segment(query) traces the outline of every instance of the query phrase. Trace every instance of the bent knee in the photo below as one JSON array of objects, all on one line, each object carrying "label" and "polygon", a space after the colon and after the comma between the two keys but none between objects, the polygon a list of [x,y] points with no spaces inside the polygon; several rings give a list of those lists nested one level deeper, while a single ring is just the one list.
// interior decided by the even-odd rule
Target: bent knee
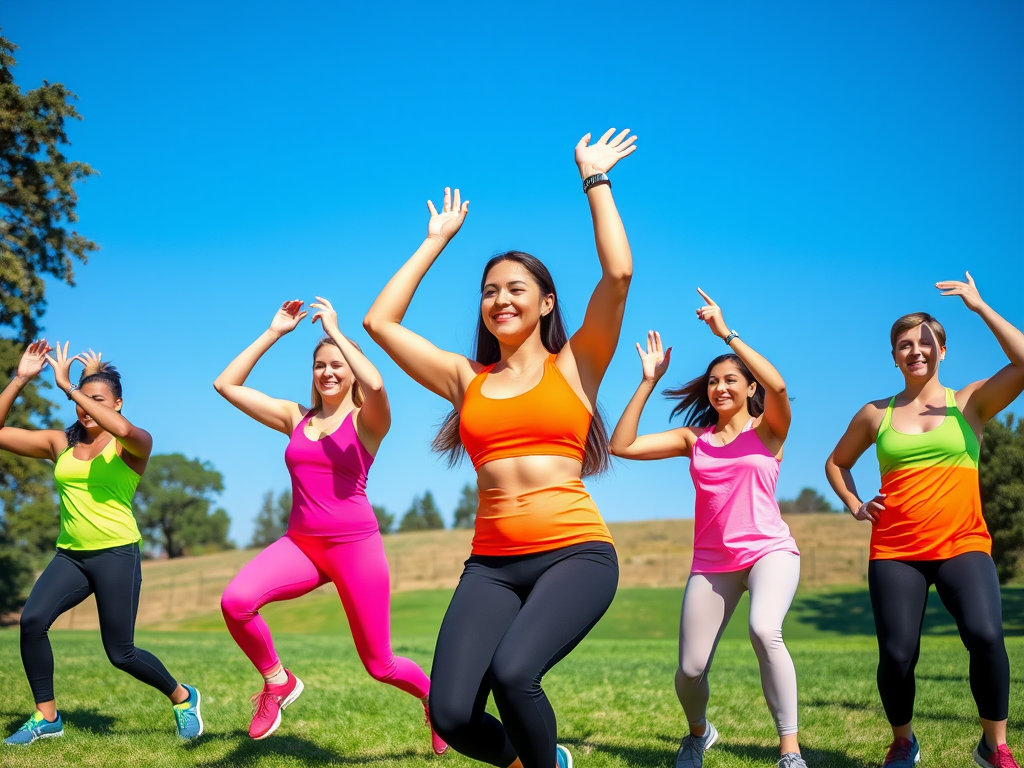
[{"label": "bent knee", "polygon": [[431,696],[429,704],[429,715],[431,723],[436,733],[449,744],[458,744],[459,735],[471,726],[472,716],[471,700],[468,706],[464,706],[465,702],[456,702],[449,700],[444,700]]},{"label": "bent knee", "polygon": [[392,678],[396,672],[397,666],[392,656],[391,658],[386,660],[376,659],[363,659],[363,665],[369,675],[375,680],[381,682],[386,682]]},{"label": "bent knee", "polygon": [[684,659],[681,665],[677,668],[675,677],[677,685],[681,684],[689,686],[695,686],[700,685],[707,675],[708,664],[705,662]]},{"label": "bent knee", "polygon": [[220,603],[222,612],[225,618],[240,621],[251,619],[257,612],[258,608],[254,599],[240,590],[233,589],[229,586],[222,595]]},{"label": "bent knee", "polygon": [[118,669],[123,670],[133,665],[137,658],[137,652],[135,646],[125,649],[106,649],[107,656],[111,664]]},{"label": "bent knee", "polygon": [[749,626],[749,636],[752,643],[756,646],[760,646],[765,649],[770,649],[776,646],[784,645],[782,629],[781,627],[772,622],[751,622]]},{"label": "bent knee", "polygon": [[19,619],[20,629],[21,636],[37,636],[45,634],[49,628],[49,617],[38,611],[24,611]]},{"label": "bent knee", "polygon": [[905,673],[911,669],[914,665],[917,654],[917,647],[908,643],[891,642],[891,641],[880,645],[880,664],[892,667],[896,667]]},{"label": "bent knee", "polygon": [[492,663],[490,670],[490,676],[493,688],[502,691],[530,691],[540,686],[541,670],[511,662],[505,662],[496,658]]},{"label": "bent knee", "polygon": [[989,652],[1003,647],[1005,643],[1002,628],[996,624],[982,627],[975,627],[962,632],[962,641],[969,652]]}]

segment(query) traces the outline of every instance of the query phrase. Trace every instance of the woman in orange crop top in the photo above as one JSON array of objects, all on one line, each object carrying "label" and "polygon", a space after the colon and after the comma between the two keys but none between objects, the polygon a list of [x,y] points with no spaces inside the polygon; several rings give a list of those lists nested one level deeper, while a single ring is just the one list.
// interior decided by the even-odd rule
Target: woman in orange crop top
[{"label": "woman in orange crop top", "polygon": [[[371,337],[413,378],[451,403],[454,408],[433,442],[453,465],[467,452],[477,472],[480,497],[472,552],[444,620],[436,643],[429,703],[435,730],[460,753],[502,768],[571,768],[571,755],[556,742],[555,715],[540,685],[542,675],[576,646],[603,615],[614,595],[619,572],[611,537],[580,478],[605,470],[609,462],[605,429],[596,408],[598,389],[617,344],[632,268],[630,248],[605,175],[619,160],[635,151],[635,137],[613,129],[591,144],[589,133],[576,146],[575,155],[591,210],[602,275],[590,301],[582,327],[568,339],[552,278],[540,260],[515,250],[492,258],[484,268],[475,359],[440,350],[401,324],[419,282],[465,220],[469,206],[446,188],[442,213],[429,203],[428,237],[381,292],[363,322]],[[488,693],[493,693],[501,721],[484,712]]]},{"label": "woman in orange crop top", "polygon": [[[957,295],[984,320],[1011,362],[994,375],[954,391],[939,384],[939,367],[946,354],[945,331],[935,318],[921,311],[900,317],[891,328],[892,356],[906,384],[897,396],[869,402],[857,413],[825,465],[829,483],[857,519],[871,521],[871,556],[868,579],[879,647],[877,681],[883,707],[893,731],[893,741],[882,766],[910,766],[922,755],[912,728],[915,687],[914,671],[920,650],[921,628],[931,583],[954,619],[970,656],[970,682],[984,733],[973,754],[978,766],[1016,767],[1006,743],[1010,674],[1002,627],[1001,598],[996,568],[990,554],[992,541],[982,514],[978,468],[984,425],[1024,391],[1024,335],[984,303],[969,273],[965,280],[936,283],[943,296]],[[879,462],[882,488],[870,501],[862,502],[850,471],[858,459],[874,443]]]}]

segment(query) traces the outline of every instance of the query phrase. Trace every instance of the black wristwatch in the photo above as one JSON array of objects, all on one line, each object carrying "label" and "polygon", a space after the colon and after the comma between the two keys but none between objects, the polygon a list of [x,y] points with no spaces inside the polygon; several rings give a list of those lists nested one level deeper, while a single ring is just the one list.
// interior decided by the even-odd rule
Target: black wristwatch
[{"label": "black wristwatch", "polygon": [[600,173],[588,177],[583,180],[583,191],[586,193],[595,186],[605,184],[611,187],[610,179],[606,173]]},{"label": "black wristwatch", "polygon": [[74,392],[79,390],[79,386],[72,383],[66,393],[67,399],[72,400],[72,396]]}]

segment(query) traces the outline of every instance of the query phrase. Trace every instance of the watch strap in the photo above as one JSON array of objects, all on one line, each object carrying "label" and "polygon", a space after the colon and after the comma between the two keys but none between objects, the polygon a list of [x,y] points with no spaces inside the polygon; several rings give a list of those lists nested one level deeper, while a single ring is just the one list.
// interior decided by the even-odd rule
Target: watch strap
[{"label": "watch strap", "polygon": [[725,345],[729,345],[733,339],[739,338],[739,334],[735,331],[731,331],[724,339]]},{"label": "watch strap", "polygon": [[586,194],[592,188],[599,185],[606,184],[610,187],[611,185],[610,179],[606,173],[600,173],[588,177],[583,180],[583,190]]}]

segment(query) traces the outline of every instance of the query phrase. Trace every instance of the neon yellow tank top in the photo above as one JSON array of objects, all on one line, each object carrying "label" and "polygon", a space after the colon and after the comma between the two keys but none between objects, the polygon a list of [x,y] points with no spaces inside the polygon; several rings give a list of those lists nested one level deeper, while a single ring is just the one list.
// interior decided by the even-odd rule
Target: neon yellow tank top
[{"label": "neon yellow tank top", "polygon": [[56,545],[59,549],[80,550],[97,550],[134,543],[142,538],[132,511],[131,503],[141,477],[117,455],[116,440],[112,439],[97,457],[88,461],[75,458],[71,447],[66,448],[58,457],[54,469],[55,484],[60,498],[61,526]]}]

